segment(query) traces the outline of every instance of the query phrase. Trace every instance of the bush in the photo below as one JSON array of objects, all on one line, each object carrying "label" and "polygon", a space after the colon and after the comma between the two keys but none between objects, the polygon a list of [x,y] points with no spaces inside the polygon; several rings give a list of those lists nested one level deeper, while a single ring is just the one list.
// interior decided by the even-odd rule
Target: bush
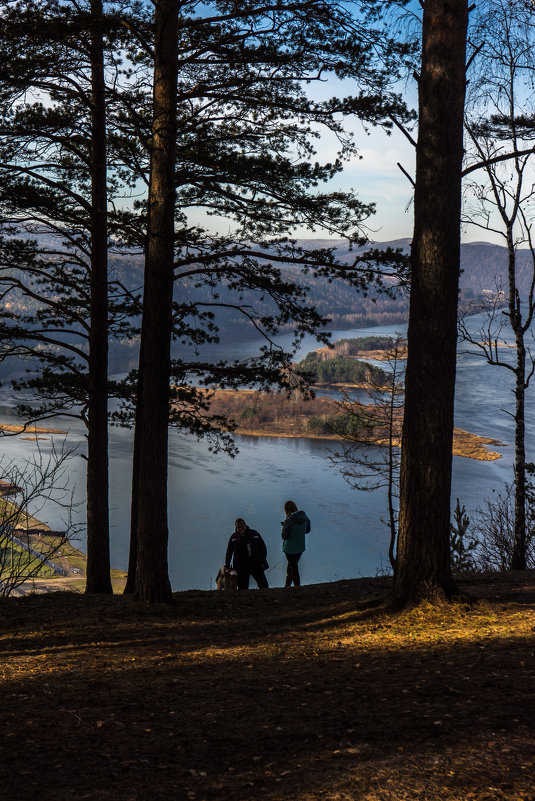
[{"label": "bush", "polygon": [[258,415],[258,409],[255,407],[247,406],[241,411],[239,416],[241,420],[246,420],[251,419]]},{"label": "bush", "polygon": [[306,430],[313,429],[316,433],[331,434],[333,431],[333,417],[326,415],[321,415],[317,416],[311,416],[306,422]]},{"label": "bush", "polygon": [[346,412],[335,417],[332,421],[332,430],[340,436],[349,438],[358,439],[364,429],[366,429],[366,422],[362,416],[351,412]]},{"label": "bush", "polygon": [[[515,500],[514,485],[506,485],[503,492],[493,490],[493,497],[485,501],[485,505],[476,510],[474,522],[474,534],[477,541],[476,561],[479,568],[483,570],[498,571],[510,570],[514,546],[514,512]],[[526,529],[527,547],[526,557],[527,567],[535,568],[535,519],[533,509],[528,499],[528,506],[526,518]]]},{"label": "bush", "polygon": [[459,499],[457,497],[456,506],[454,512],[454,522],[450,526],[450,556],[452,569],[457,572],[463,572],[472,571],[476,569],[475,553],[478,545],[477,539],[468,539],[467,535],[470,519],[466,513],[465,506],[461,507]]}]

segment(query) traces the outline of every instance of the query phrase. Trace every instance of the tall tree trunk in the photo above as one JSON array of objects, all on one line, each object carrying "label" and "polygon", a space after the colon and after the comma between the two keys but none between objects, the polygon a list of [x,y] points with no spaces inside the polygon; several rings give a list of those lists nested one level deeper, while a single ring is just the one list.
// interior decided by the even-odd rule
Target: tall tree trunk
[{"label": "tall tree trunk", "polygon": [[515,412],[514,416],[515,426],[515,455],[514,470],[515,492],[514,533],[514,544],[511,562],[511,569],[521,570],[526,569],[526,479],[525,434],[525,407],[526,349],[524,339],[524,328],[520,303],[520,298],[516,282],[516,258],[512,221],[507,226],[506,234],[508,255],[509,318],[514,333],[516,346],[515,383]]},{"label": "tall tree trunk", "polygon": [[395,554],[397,533],[397,523],[394,503],[395,487],[395,433],[396,421],[395,417],[396,405],[396,399],[399,393],[398,380],[398,370],[400,351],[399,339],[395,344],[395,348],[391,362],[392,367],[391,386],[388,410],[388,433],[387,498],[389,517],[389,525],[390,535],[388,552],[389,562],[394,573],[396,569],[396,558]]},{"label": "tall tree trunk", "polygon": [[423,599],[436,600],[449,597],[453,590],[449,549],[454,392],[456,367],[456,337],[460,244],[461,172],[463,153],[463,122],[465,87],[465,59],[468,13],[468,0],[425,0],[423,19],[422,68],[419,83],[419,126],[414,204],[415,222],[411,255],[412,267],[405,405],[400,483],[400,513],[397,558],[392,601],[398,606]]},{"label": "tall tree trunk", "polygon": [[[139,462],[140,438],[138,430],[136,430],[134,437],[132,460],[132,476],[131,487],[132,485],[130,512],[130,529],[129,554],[127,578],[124,590],[124,594],[133,594],[136,590],[137,546],[138,510],[138,488],[140,476]],[[140,371],[138,376],[136,398],[136,420],[141,419],[142,388],[142,375]],[[139,364],[143,363],[143,339],[140,344]]]},{"label": "tall tree trunk", "polygon": [[87,572],[86,593],[112,593],[110,573],[109,533],[108,474],[108,286],[107,261],[107,180],[106,125],[102,0],[91,0],[91,19],[90,42],[92,97],[91,120],[91,172],[92,190],[91,233],[90,320],[88,370],[88,450],[87,473]]},{"label": "tall tree trunk", "polygon": [[174,169],[176,138],[177,72],[177,32],[178,10],[177,0],[157,0],[155,4],[155,47],[152,146],[149,191],[148,235],[146,252],[140,362],[140,402],[135,432],[139,449],[137,496],[137,549],[135,597],[148,602],[171,601],[172,596],[168,573],[167,552],[168,534],[167,511],[167,482],[170,356],[172,321],[175,192]]},{"label": "tall tree trunk", "polygon": [[525,425],[525,348],[523,337],[517,337],[517,366],[515,380],[515,462],[514,470],[515,490],[514,547],[511,562],[511,568],[515,570],[523,570],[527,568],[526,555],[526,488]]}]

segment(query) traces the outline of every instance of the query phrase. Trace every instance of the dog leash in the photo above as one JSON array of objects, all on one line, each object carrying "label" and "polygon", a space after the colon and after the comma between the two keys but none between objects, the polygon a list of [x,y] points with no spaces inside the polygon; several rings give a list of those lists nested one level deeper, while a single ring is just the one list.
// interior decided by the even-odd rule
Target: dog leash
[{"label": "dog leash", "polygon": [[268,573],[269,573],[273,570],[280,565],[283,560],[281,559],[274,565],[269,568],[267,568],[269,569],[263,572]]}]

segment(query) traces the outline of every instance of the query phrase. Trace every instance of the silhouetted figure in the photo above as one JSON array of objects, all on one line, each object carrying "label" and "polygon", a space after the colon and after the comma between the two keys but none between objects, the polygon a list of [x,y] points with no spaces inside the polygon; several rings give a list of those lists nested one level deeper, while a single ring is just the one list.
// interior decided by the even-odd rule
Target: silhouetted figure
[{"label": "silhouetted figure", "polygon": [[264,571],[269,567],[267,560],[267,549],[264,541],[258,531],[249,528],[243,519],[239,518],[235,521],[235,530],[229,539],[225,561],[225,568],[233,567],[238,572],[238,589],[248,589],[250,575],[254,578],[259,588],[268,588],[268,583]]},{"label": "silhouetted figure", "polygon": [[281,532],[283,543],[282,549],[286,556],[288,564],[286,576],[285,587],[290,587],[292,583],[296,586],[300,586],[300,576],[298,567],[298,563],[302,554],[306,550],[305,536],[311,529],[310,521],[304,511],[299,511],[297,505],[292,501],[287,501],[284,505],[284,510],[286,514],[286,518],[282,523],[282,532]]}]

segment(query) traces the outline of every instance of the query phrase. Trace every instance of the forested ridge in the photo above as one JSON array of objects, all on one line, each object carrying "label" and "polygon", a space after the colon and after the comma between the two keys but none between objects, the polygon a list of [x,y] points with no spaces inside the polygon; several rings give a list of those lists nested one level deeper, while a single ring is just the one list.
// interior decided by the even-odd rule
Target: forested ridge
[{"label": "forested ridge", "polygon": [[[485,241],[483,232],[482,241],[462,243],[460,253],[460,266],[461,270],[459,284],[461,290],[471,289],[477,292],[484,290],[495,290],[497,282],[501,287],[506,281],[508,265],[508,252],[506,246]],[[528,288],[531,278],[531,253],[527,243],[519,245],[517,249],[519,287],[523,292]],[[389,247],[398,248],[409,253],[411,240],[406,238],[397,240],[379,241],[373,246],[381,248]],[[348,251],[341,240],[338,244],[337,251],[341,259],[350,260],[354,255],[354,251]],[[301,240],[307,248],[311,246],[311,240]],[[333,244],[333,240],[322,240],[323,244]]]},{"label": "forested ridge", "polygon": [[[407,324],[409,303],[408,297],[399,290],[393,297],[372,293],[364,297],[342,280],[329,281],[310,275],[302,276],[296,268],[287,265],[284,270],[291,280],[298,281],[307,288],[309,301],[321,315],[329,320],[328,329],[333,331],[349,328],[363,328],[379,326],[399,326],[402,330]],[[485,243],[463,245],[461,249],[461,304],[479,304],[482,290],[497,291],[503,288],[507,259],[506,248]],[[139,291],[143,282],[143,257],[133,253],[116,253],[112,250],[109,256],[110,280],[118,280],[132,291]],[[257,331],[244,316],[231,309],[220,309],[216,316],[222,339],[230,339],[234,337],[256,339]],[[138,338],[110,342],[111,370],[115,373],[128,371],[134,367],[137,359]],[[184,300],[209,301],[212,297],[210,287],[197,286],[194,280],[177,283],[176,295]],[[3,302],[5,308],[13,312],[18,310],[33,312],[39,307],[39,300],[26,297],[20,292],[14,292]],[[33,364],[31,358],[23,361],[14,359],[0,362],[0,378],[6,379],[24,372]],[[529,280],[529,254],[519,251],[521,285]],[[225,287],[224,281],[219,288],[219,294],[222,302],[233,300],[233,291]],[[407,239],[377,244],[402,249],[407,247]],[[273,304],[267,301],[263,304],[257,304],[260,314],[273,312]],[[337,251],[341,260],[354,258],[354,253],[341,248]],[[246,291],[242,294],[244,303],[256,303],[255,295]],[[301,240],[305,248],[323,244],[323,240]],[[38,237],[43,243],[47,237]]]}]

